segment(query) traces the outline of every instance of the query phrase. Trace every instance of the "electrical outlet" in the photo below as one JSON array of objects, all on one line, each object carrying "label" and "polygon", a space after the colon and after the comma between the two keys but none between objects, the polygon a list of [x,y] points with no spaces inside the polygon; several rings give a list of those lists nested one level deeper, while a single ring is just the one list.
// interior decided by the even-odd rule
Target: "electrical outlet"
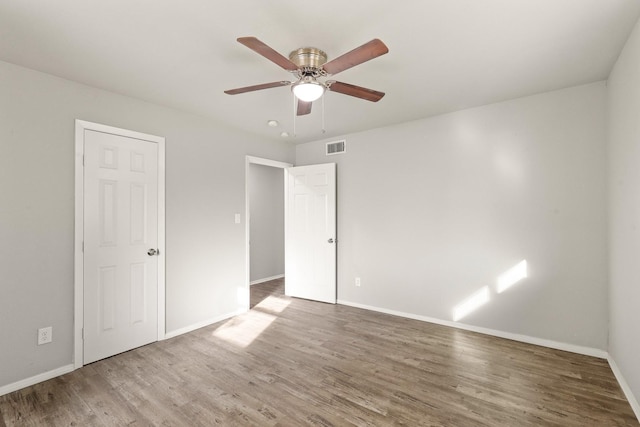
[{"label": "electrical outlet", "polygon": [[360,277],[356,277],[355,280],[355,286],[360,287],[361,285],[361,281]]},{"label": "electrical outlet", "polygon": [[38,345],[40,345],[52,342],[52,327],[51,326],[47,327],[38,329]]}]

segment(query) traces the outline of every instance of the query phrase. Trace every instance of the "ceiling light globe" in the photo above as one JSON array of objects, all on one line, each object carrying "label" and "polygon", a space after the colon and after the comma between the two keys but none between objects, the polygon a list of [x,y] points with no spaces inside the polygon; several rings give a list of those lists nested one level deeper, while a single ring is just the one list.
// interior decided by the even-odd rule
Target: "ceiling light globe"
[{"label": "ceiling light globe", "polygon": [[296,83],[292,86],[292,90],[295,96],[300,100],[306,102],[312,102],[320,98],[323,94],[325,90],[325,86],[314,79],[305,79]]}]

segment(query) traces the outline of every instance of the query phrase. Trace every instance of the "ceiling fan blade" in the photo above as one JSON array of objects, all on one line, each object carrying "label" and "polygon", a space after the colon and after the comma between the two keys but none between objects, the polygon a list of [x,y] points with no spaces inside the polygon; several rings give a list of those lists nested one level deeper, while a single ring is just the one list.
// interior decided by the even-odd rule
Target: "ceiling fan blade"
[{"label": "ceiling fan blade", "polygon": [[385,93],[370,89],[336,81],[334,81],[329,84],[328,90],[355,97],[363,99],[370,101],[375,102],[379,101],[383,96],[384,98]]},{"label": "ceiling fan blade", "polygon": [[297,116],[300,116],[310,114],[312,106],[312,102],[307,102],[299,100],[297,102]]},{"label": "ceiling fan blade", "polygon": [[322,68],[329,74],[334,75],[340,72],[370,60],[387,53],[389,51],[386,45],[379,39],[374,39],[367,43],[324,64]]},{"label": "ceiling fan blade", "polygon": [[288,59],[261,41],[254,37],[242,37],[237,39],[238,42],[242,44],[288,71],[298,71],[298,66]]},{"label": "ceiling fan blade", "polygon": [[272,88],[277,87],[290,85],[292,83],[288,81],[277,81],[279,82],[274,82],[261,84],[228,90],[223,91],[227,94],[232,95],[244,93],[254,91]]}]

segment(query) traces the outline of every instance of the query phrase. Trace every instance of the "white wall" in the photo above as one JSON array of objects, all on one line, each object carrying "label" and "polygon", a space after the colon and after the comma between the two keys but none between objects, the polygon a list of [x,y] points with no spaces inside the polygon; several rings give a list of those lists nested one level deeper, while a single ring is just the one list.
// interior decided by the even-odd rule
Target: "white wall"
[{"label": "white wall", "polygon": [[609,169],[609,200],[610,206],[609,223],[610,245],[610,298],[609,353],[617,365],[634,396],[636,413],[640,418],[640,407],[637,402],[640,397],[640,336],[638,329],[640,322],[640,121],[640,24],[637,23],[608,80],[608,99],[607,110]]},{"label": "white wall", "polygon": [[[9,64],[0,61],[0,387],[72,363],[74,203],[74,119],[81,119],[166,137],[166,278],[167,332],[175,331],[234,312],[248,302],[245,290],[245,233],[243,224],[234,224],[234,213],[244,213],[245,196],[244,167],[246,154],[286,161],[292,161],[293,149],[287,144],[251,140],[250,136],[230,130],[207,119],[85,86]],[[53,343],[36,347],[36,329],[53,325]]]},{"label": "white wall", "polygon": [[283,169],[256,164],[250,164],[249,176],[250,204],[250,280],[254,281],[284,274],[284,174]]},{"label": "white wall", "polygon": [[[468,325],[601,350],[607,347],[607,260],[605,174],[605,84],[600,82],[467,110],[390,127],[347,135],[347,153],[326,158],[322,141],[296,146],[296,165],[338,162],[338,298],[342,301],[452,322],[452,309],[477,291],[488,285],[491,301],[459,321]],[[495,293],[496,277],[522,260],[527,260],[530,276],[502,294]],[[361,277],[362,287],[354,287],[354,277]]]}]

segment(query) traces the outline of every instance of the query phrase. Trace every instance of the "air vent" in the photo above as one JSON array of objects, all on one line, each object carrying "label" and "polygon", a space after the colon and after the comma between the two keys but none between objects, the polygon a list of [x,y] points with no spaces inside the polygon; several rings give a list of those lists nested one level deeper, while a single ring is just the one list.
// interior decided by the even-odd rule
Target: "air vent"
[{"label": "air vent", "polygon": [[346,140],[340,140],[338,141],[330,142],[326,144],[326,155],[331,155],[340,154],[346,152]]}]

